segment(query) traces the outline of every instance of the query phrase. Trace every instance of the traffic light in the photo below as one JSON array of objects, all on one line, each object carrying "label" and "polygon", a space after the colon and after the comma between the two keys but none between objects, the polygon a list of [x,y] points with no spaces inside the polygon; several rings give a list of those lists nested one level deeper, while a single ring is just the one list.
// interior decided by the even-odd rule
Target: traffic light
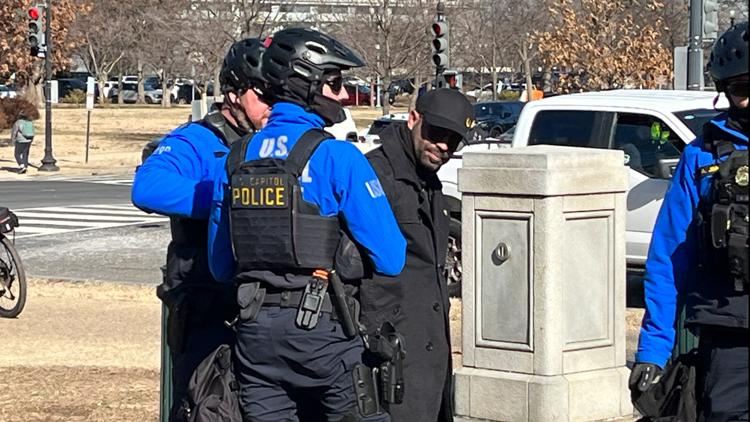
[{"label": "traffic light", "polygon": [[718,11],[719,9],[718,0],[702,0],[702,38],[705,40],[715,40],[718,35]]},{"label": "traffic light", "polygon": [[446,68],[450,66],[449,26],[448,23],[444,21],[433,22],[431,26],[431,32],[435,38],[432,41],[433,53],[432,60],[436,67],[441,68]]},{"label": "traffic light", "polygon": [[44,39],[44,29],[43,20],[44,8],[40,6],[35,6],[28,9],[28,40],[30,49],[30,53],[33,57],[39,55],[39,53],[44,51],[45,40]]}]

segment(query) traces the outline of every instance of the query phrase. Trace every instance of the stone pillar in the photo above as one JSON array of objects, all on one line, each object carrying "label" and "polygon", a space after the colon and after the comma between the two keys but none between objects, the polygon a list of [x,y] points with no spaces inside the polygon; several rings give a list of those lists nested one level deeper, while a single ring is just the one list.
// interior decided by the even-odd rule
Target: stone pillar
[{"label": "stone pillar", "polygon": [[459,172],[459,188],[462,193],[463,291],[463,367],[456,371],[455,394],[457,421],[589,421],[630,416],[632,411],[627,385],[625,338],[625,222],[627,174],[622,151],[546,146],[505,149],[481,154],[466,153],[463,157],[463,167]]}]

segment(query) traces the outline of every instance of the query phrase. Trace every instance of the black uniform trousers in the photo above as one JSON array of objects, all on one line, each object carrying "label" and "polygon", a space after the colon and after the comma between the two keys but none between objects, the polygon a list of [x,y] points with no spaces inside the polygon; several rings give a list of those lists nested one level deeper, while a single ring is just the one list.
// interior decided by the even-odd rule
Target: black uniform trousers
[{"label": "black uniform trousers", "polygon": [[725,330],[708,330],[704,328],[700,330],[699,355],[699,363],[697,376],[698,398],[699,422],[715,422],[748,421],[748,358],[748,347],[750,343],[750,333],[747,329]]},{"label": "black uniform trousers", "polygon": [[[237,341],[235,349],[235,372],[240,388],[239,398],[244,420],[255,422],[274,422],[303,421],[330,422],[339,421],[357,407],[352,370],[361,361],[364,348],[361,338],[347,339],[339,322],[332,320],[330,313],[322,313],[317,326],[310,330],[300,328],[295,325],[297,309],[263,306],[253,321],[241,321],[237,327]],[[369,422],[389,422],[390,418],[386,413],[378,416],[360,419]],[[308,413],[311,404],[317,405],[315,416]]]}]

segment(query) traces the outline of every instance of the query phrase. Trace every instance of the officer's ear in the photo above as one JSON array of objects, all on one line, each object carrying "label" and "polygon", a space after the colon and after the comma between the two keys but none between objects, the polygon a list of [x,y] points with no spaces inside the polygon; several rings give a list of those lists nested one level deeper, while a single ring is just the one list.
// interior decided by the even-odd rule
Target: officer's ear
[{"label": "officer's ear", "polygon": [[231,92],[231,91],[226,93],[227,98],[231,104],[236,104],[239,100],[239,98],[235,92]]},{"label": "officer's ear", "polygon": [[407,120],[407,126],[410,130],[414,128],[417,124],[421,118],[421,115],[414,109],[413,109],[409,111],[409,112]]}]

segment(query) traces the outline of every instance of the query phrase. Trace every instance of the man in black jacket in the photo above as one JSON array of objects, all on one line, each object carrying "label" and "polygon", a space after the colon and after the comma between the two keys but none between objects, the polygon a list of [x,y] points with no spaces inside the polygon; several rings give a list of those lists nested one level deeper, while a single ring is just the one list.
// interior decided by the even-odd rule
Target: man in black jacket
[{"label": "man in black jacket", "polygon": [[407,242],[407,259],[403,272],[397,277],[376,276],[363,280],[360,290],[363,322],[371,336],[376,334],[384,322],[390,322],[405,339],[406,356],[404,362],[404,403],[390,406],[392,421],[422,422],[449,421],[453,419],[452,396],[452,369],[449,324],[449,303],[447,287],[443,272],[449,232],[449,217],[441,183],[435,173],[450,157],[466,134],[474,125],[473,107],[461,92],[449,89],[437,89],[422,95],[409,115],[407,122],[392,125],[381,134],[382,147],[370,152],[367,156],[376,172]]}]

